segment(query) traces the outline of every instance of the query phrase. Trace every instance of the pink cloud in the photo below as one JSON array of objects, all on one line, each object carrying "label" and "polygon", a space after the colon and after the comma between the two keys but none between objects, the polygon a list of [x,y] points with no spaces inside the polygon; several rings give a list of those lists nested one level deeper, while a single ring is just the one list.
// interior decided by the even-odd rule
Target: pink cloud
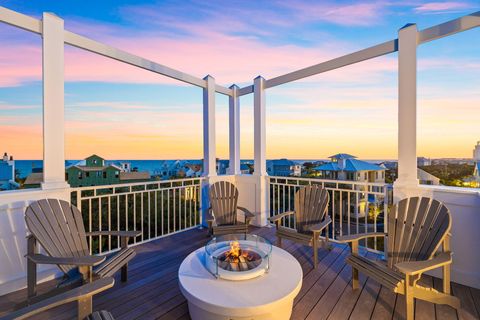
[{"label": "pink cloud", "polygon": [[0,101],[0,110],[3,111],[25,110],[35,110],[39,111],[41,110],[41,106],[39,105],[16,105],[10,104]]},{"label": "pink cloud", "polygon": [[366,26],[378,24],[380,21],[387,3],[381,2],[349,4],[345,5],[336,3],[330,3],[321,1],[323,2],[306,3],[304,2],[285,2],[285,6],[289,7],[297,18],[302,21],[320,21],[347,26]]},{"label": "pink cloud", "polygon": [[471,5],[467,3],[463,2],[429,2],[416,7],[413,9],[418,13],[439,13],[447,11],[458,10],[465,9],[471,7]]},{"label": "pink cloud", "polygon": [[0,87],[16,86],[19,85],[23,82],[37,80],[41,79],[42,75],[42,67],[41,60],[42,54],[41,47],[30,44],[17,44],[17,43],[9,45],[4,43],[0,52]]},{"label": "pink cloud", "polygon": [[[194,75],[202,77],[209,73],[214,76],[218,83],[226,85],[233,83],[251,82],[253,78],[260,74],[268,78],[324,61],[344,53],[349,45],[341,42],[337,46],[333,43],[313,48],[307,48],[293,45],[270,46],[255,39],[237,36],[232,36],[216,33],[211,33],[200,38],[186,39],[174,39],[167,37],[140,36],[123,38],[109,37],[104,41],[124,50]],[[129,83],[158,83],[181,84],[177,81],[75,48],[66,47],[65,64],[65,81],[95,81]],[[7,46],[0,52],[0,60],[5,61],[0,78],[0,86],[11,86],[34,80],[41,80],[41,48],[24,44]],[[366,64],[372,73],[390,70],[390,62],[384,59],[376,59]],[[362,67],[353,66],[343,76],[339,76],[337,80],[351,80],[354,73],[356,78],[361,77]]]}]

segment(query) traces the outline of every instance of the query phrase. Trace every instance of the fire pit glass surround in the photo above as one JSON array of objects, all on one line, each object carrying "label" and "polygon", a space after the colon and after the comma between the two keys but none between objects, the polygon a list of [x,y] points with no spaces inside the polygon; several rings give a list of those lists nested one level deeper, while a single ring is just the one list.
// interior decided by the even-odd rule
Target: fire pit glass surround
[{"label": "fire pit glass surround", "polygon": [[206,269],[216,277],[228,280],[245,280],[254,278],[263,275],[270,267],[270,257],[272,250],[272,246],[269,241],[257,235],[230,234],[216,237],[209,241],[205,247],[205,258],[204,260]]}]

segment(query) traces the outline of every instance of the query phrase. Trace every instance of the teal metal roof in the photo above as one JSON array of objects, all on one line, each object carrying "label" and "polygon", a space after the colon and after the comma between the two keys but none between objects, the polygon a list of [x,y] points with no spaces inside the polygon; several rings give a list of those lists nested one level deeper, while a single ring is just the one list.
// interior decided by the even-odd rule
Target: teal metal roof
[{"label": "teal metal roof", "polygon": [[338,153],[338,154],[331,156],[328,158],[341,159],[351,159],[356,158],[358,157],[349,154],[343,153]]},{"label": "teal metal roof", "polygon": [[[356,159],[350,159],[350,158],[345,160],[345,167],[344,171],[356,172],[359,171],[381,171],[386,169],[380,166]],[[331,162],[314,168],[314,170],[323,171],[343,171],[339,167],[337,162]]]}]

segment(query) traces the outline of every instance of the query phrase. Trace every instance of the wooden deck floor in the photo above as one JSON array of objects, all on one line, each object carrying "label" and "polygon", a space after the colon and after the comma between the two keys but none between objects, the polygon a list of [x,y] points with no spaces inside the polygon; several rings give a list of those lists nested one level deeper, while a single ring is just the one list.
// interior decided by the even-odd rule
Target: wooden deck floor
[{"label": "wooden deck floor", "polygon": [[[117,279],[115,287],[94,297],[94,310],[104,309],[111,311],[116,319],[189,319],[187,304],[179,289],[177,281],[177,271],[181,262],[190,252],[206,243],[207,239],[205,230],[191,230],[135,247],[138,253],[130,267],[130,277],[128,283],[122,283]],[[320,262],[317,270],[311,267],[311,249],[285,240],[284,248],[293,254],[301,264],[304,275],[303,286],[295,301],[292,319],[404,319],[404,296],[394,294],[374,281],[365,277],[361,277],[361,290],[352,291],[350,284],[351,269],[344,261],[349,251],[348,247],[335,244],[332,251],[321,250],[319,254]],[[452,283],[453,294],[462,300],[462,309],[457,312],[452,308],[421,301],[416,302],[415,311],[416,319],[480,319],[480,290]],[[74,318],[76,314],[76,304],[68,304],[34,318],[57,320]],[[25,298],[25,290],[0,297],[0,315],[7,313],[13,305]],[[274,241],[274,228],[252,228],[252,232]],[[427,277],[424,281],[435,286],[441,286],[441,281]],[[50,284],[44,284],[40,289],[45,290]]]}]

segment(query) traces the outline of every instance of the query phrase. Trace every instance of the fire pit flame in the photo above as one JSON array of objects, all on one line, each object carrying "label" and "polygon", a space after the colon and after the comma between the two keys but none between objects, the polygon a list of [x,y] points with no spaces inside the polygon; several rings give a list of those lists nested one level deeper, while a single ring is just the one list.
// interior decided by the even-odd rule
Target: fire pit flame
[{"label": "fire pit flame", "polygon": [[241,250],[240,243],[237,241],[234,241],[230,242],[230,249],[226,254],[226,259],[234,262],[238,262],[239,257],[242,252]]},{"label": "fire pit flame", "polygon": [[240,243],[237,241],[231,241],[229,244],[230,249],[226,251],[221,255],[219,257],[219,266],[224,269],[230,271],[247,271],[252,269],[256,267],[260,264],[262,259],[259,254],[251,250],[242,249]]}]

